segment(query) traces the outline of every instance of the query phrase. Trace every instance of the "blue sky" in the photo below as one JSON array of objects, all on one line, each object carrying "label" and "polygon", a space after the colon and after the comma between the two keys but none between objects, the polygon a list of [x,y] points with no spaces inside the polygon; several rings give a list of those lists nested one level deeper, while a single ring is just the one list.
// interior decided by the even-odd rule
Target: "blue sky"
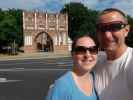
[{"label": "blue sky", "polygon": [[59,12],[59,11],[64,5],[65,4],[71,2],[80,2],[90,9],[101,10],[102,10],[109,7],[113,7],[118,8],[125,12],[127,14],[131,15],[133,18],[133,0],[1,0],[0,3],[0,8],[6,9],[11,8],[17,8],[29,10],[36,9],[38,9],[46,11],[47,10],[49,12]]}]

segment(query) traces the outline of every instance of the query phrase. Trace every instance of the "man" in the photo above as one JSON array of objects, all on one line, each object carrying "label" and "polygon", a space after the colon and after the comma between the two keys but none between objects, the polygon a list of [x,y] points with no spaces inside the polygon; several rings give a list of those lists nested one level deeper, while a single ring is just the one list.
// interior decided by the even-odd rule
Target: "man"
[{"label": "man", "polygon": [[99,60],[95,68],[96,73],[96,77],[95,81],[96,89],[99,95],[100,100],[133,100],[133,77],[132,79],[133,73],[133,49],[125,44],[125,39],[130,29],[126,15],[121,11],[117,9],[113,8],[109,8],[100,13],[98,19],[97,30],[97,34],[100,46],[105,51],[106,55],[101,55],[99,56]]}]

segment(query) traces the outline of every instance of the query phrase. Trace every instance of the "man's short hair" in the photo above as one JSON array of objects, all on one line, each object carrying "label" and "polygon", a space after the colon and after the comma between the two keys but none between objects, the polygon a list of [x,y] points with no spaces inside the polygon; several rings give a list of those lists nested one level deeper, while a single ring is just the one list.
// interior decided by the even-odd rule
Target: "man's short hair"
[{"label": "man's short hair", "polygon": [[112,12],[116,12],[123,16],[123,17],[127,25],[128,23],[127,15],[122,11],[116,8],[108,8],[99,13],[98,18],[98,23],[99,21],[99,17],[104,14],[106,14]]}]

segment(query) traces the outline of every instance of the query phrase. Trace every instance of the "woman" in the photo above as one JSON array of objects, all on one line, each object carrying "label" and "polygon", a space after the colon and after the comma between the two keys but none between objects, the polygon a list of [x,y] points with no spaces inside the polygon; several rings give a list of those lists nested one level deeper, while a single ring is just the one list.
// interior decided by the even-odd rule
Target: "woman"
[{"label": "woman", "polygon": [[96,45],[94,41],[91,37],[87,35],[83,35],[75,38],[72,44],[72,51],[71,51],[73,62],[72,70],[70,71],[69,71],[57,80],[55,81],[54,86],[50,89],[46,100],[98,100],[97,97],[96,92],[94,88],[94,76],[91,72],[92,68],[95,66],[97,59],[97,54],[98,50]]}]

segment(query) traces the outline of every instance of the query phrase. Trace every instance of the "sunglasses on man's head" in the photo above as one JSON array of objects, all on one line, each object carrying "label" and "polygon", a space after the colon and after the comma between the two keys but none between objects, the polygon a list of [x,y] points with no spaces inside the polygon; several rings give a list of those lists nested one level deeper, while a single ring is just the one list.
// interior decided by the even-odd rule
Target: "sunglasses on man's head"
[{"label": "sunglasses on man's head", "polygon": [[111,32],[115,32],[120,30],[126,26],[128,24],[126,24],[122,22],[112,22],[108,23],[101,23],[97,24],[97,31],[102,32],[106,32],[107,31]]},{"label": "sunglasses on man's head", "polygon": [[82,54],[87,52],[88,50],[90,53],[91,54],[97,54],[98,52],[98,47],[97,46],[93,46],[88,48],[83,46],[78,46],[76,47],[71,51],[74,52],[77,54]]}]

